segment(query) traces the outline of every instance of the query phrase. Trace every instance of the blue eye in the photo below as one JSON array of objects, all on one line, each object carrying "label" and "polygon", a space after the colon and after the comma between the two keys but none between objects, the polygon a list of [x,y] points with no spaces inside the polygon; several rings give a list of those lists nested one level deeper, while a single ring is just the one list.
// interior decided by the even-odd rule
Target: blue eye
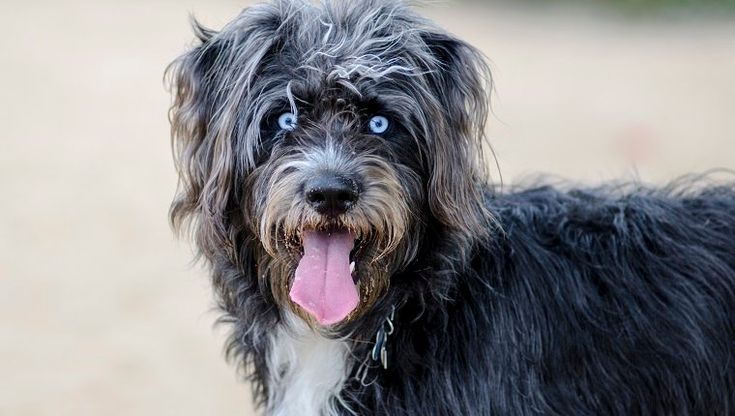
[{"label": "blue eye", "polygon": [[381,134],[387,131],[389,125],[389,121],[386,117],[382,116],[375,116],[370,119],[368,126],[371,133],[376,134]]},{"label": "blue eye", "polygon": [[295,130],[297,126],[297,116],[291,112],[287,112],[279,115],[278,122],[279,126],[282,130],[291,131]]}]

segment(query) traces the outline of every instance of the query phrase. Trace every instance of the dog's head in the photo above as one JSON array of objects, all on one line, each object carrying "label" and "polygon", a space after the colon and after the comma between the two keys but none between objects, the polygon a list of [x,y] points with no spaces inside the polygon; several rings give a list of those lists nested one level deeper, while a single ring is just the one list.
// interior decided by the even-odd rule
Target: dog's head
[{"label": "dog's head", "polygon": [[[194,25],[200,43],[173,63],[168,72],[175,92],[171,115],[174,150],[180,174],[180,191],[172,206],[172,219],[177,228],[190,219],[199,249],[209,261],[228,264],[243,279],[255,279],[260,292],[283,308],[291,308],[313,324],[329,325],[350,320],[367,312],[391,285],[391,277],[411,266],[419,256],[455,261],[488,228],[479,183],[482,178],[481,146],[486,116],[489,73],[478,51],[422,19],[399,2],[387,0],[333,1],[316,6],[306,1],[280,1],[251,7],[217,33]],[[452,257],[437,250],[451,243]]]}]

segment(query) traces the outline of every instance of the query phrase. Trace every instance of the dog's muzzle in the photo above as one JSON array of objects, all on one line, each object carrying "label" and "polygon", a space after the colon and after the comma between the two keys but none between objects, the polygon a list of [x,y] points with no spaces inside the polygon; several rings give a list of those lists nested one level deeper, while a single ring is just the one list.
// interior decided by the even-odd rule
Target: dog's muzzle
[{"label": "dog's muzzle", "polygon": [[[308,312],[322,325],[330,325],[344,320],[358,305],[360,300],[357,286],[353,278],[354,264],[351,260],[351,253],[355,245],[356,236],[352,231],[329,226],[325,229],[305,230],[302,235],[303,255],[296,269],[290,293],[290,299]],[[358,201],[359,191],[357,183],[352,179],[332,173],[325,172],[316,175],[306,181],[304,188],[304,196],[310,207],[323,216],[327,224],[348,211]]]}]

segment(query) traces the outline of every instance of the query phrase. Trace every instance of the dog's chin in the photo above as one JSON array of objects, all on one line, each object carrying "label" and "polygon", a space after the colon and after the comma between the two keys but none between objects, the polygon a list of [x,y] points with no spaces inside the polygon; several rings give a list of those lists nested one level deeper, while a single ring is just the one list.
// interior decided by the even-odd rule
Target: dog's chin
[{"label": "dog's chin", "polygon": [[363,232],[337,226],[319,228],[315,227],[302,230],[292,239],[291,250],[294,264],[293,275],[288,294],[291,305],[300,316],[314,326],[329,327],[349,322],[358,315],[358,311],[364,310],[366,300],[364,295],[370,294],[373,283],[368,281],[371,261],[368,257],[371,252],[371,245]]}]

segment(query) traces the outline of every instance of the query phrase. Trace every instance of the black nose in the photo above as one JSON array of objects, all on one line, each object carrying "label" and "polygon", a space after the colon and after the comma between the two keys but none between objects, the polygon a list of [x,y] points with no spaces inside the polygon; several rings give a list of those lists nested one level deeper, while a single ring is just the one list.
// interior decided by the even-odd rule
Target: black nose
[{"label": "black nose", "polygon": [[355,181],[344,177],[332,174],[319,174],[306,182],[305,187],[305,198],[312,208],[323,215],[336,216],[346,212],[351,208],[358,199],[359,193],[358,187]]}]

